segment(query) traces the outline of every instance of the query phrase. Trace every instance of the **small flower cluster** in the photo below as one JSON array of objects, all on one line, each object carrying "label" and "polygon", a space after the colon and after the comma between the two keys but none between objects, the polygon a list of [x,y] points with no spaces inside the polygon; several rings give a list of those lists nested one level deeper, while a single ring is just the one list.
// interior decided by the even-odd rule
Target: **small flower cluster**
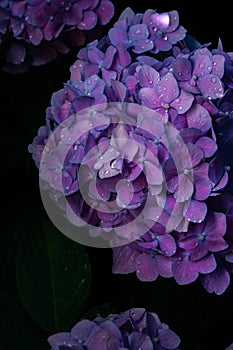
[{"label": "small flower cluster", "polygon": [[[128,8],[101,41],[94,41],[79,51],[77,60],[71,67],[71,77],[60,91],[54,93],[46,117],[46,126],[42,126],[29,149],[38,167],[47,141],[52,132],[75,113],[89,107],[91,121],[85,121],[94,127],[72,146],[60,171],[51,159],[50,171],[47,181],[53,189],[58,189],[57,180],[59,171],[63,179],[64,191],[72,206],[75,213],[97,227],[105,228],[107,237],[108,230],[120,227],[123,235],[125,225],[134,219],[143,208],[149,195],[156,195],[158,203],[164,203],[162,212],[156,216],[154,207],[147,211],[145,221],[156,220],[142,237],[126,245],[114,248],[113,255],[113,272],[123,274],[135,272],[141,281],[154,281],[160,276],[167,278],[174,277],[177,283],[182,285],[192,283],[198,278],[209,293],[223,294],[230,282],[230,275],[233,271],[233,184],[232,180],[233,120],[233,73],[232,54],[224,51],[220,41],[217,48],[211,50],[209,44],[201,45],[180,26],[178,11],[159,13],[153,9],[136,15]],[[150,109],[150,113],[143,120],[134,109],[137,120],[136,126],[110,122],[107,114],[94,111],[94,107],[112,102],[126,103],[132,106],[143,106]],[[116,213],[104,213],[102,208],[90,207],[82,198],[77,172],[83,162],[90,195],[94,193],[93,178],[96,173],[96,188],[106,203],[115,200],[120,210]],[[177,132],[185,147],[176,146],[171,153],[164,138],[165,129],[168,124]],[[94,146],[98,151],[85,166],[85,156]],[[80,125],[84,126],[84,120],[80,116]],[[151,132],[145,130],[145,124]],[[123,142],[118,139],[129,140]]]},{"label": "small flower cluster", "polygon": [[87,36],[92,29],[92,38],[94,33],[93,29],[97,30],[96,38],[99,33],[97,26],[101,25],[105,25],[110,21],[114,14],[114,6],[112,2],[108,0],[50,0],[46,1],[42,0],[19,0],[15,1],[9,0],[0,0],[0,44],[5,55],[5,63],[4,70],[11,72],[22,72],[28,69],[29,65],[38,66],[47,63],[55,59],[58,53],[64,54],[68,52],[70,46],[80,46],[85,44]]},{"label": "small flower cluster", "polygon": [[77,323],[71,330],[71,332],[64,332],[55,334],[49,337],[48,341],[53,350],[101,350],[105,349],[112,350],[133,350],[144,349],[151,350],[155,349],[166,350],[177,350],[180,343],[179,337],[165,324],[161,323],[157,315],[149,312],[141,308],[135,308],[119,314],[112,314],[105,318],[98,317],[92,321],[84,319]]}]

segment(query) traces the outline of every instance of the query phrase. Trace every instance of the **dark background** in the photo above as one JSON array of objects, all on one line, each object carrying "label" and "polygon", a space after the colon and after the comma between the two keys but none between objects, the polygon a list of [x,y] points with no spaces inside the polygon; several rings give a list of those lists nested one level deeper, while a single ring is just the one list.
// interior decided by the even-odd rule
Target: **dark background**
[{"label": "dark background", "polygon": [[[27,149],[40,126],[44,124],[45,110],[50,104],[50,99],[53,92],[59,90],[69,78],[69,67],[74,61],[77,53],[77,49],[68,55],[43,67],[33,68],[24,74],[12,75],[0,72],[1,163],[0,172],[1,197],[0,276],[0,347],[5,350],[21,350],[33,349],[33,341],[17,343],[17,338],[21,329],[15,320],[16,308],[20,309],[28,324],[28,331],[23,333],[25,338],[30,337],[35,334],[35,339],[42,339],[38,349],[49,349],[46,340],[49,333],[45,332],[36,324],[25,310],[21,302],[17,288],[15,266],[21,240],[26,231],[32,235],[40,229],[37,224],[38,218],[46,216],[40,198],[38,186],[38,172]],[[181,350],[196,350],[225,349],[233,340],[232,324],[233,314],[233,289],[232,285],[222,296],[209,295],[202,287],[199,282],[186,286],[178,286],[172,279],[166,280],[160,279],[152,283],[141,283],[133,274],[125,276],[111,274],[112,260],[112,251],[105,249],[98,249],[87,247],[86,249],[91,263],[92,277],[90,294],[81,312],[76,321],[87,313],[94,315],[96,311],[90,312],[94,307],[98,312],[109,313],[113,311],[123,311],[131,307],[144,307],[151,311],[158,313],[161,320],[169,325],[182,339]],[[221,1],[216,4],[209,2],[159,0],[155,1],[115,1],[116,14],[110,24],[102,30],[104,34],[125,7],[129,6],[136,12],[143,12],[148,8],[156,9],[160,12],[174,10],[178,10],[180,17],[180,23],[202,44],[210,42],[216,46],[220,36],[225,51],[233,51],[232,13],[225,1]],[[37,302],[43,304],[43,298]]]}]

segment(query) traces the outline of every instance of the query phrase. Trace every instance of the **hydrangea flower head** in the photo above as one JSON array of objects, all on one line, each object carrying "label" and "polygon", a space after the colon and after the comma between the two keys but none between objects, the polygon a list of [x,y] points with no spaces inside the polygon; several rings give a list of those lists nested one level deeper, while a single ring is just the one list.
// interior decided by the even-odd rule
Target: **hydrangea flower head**
[{"label": "hydrangea flower head", "polygon": [[110,21],[114,14],[114,4],[109,0],[93,0],[89,1],[77,0],[51,0],[47,1],[41,0],[35,1],[31,0],[27,1],[9,1],[0,1],[0,44],[7,47],[5,54],[5,63],[4,70],[15,72],[25,71],[31,65],[36,66],[44,64],[55,59],[58,53],[66,54],[71,46],[82,46],[88,40],[88,33],[95,29],[99,34],[99,25],[105,25]]},{"label": "hydrangea flower head", "polygon": [[[189,284],[200,278],[205,289],[211,293],[221,294],[227,289],[233,269],[232,248],[232,206],[233,196],[232,167],[233,125],[232,62],[231,55],[224,51],[220,42],[217,48],[211,49],[209,44],[198,44],[179,23],[179,17],[176,11],[161,13],[151,9],[135,15],[130,9],[126,9],[105,38],[94,41],[78,52],[77,59],[70,69],[71,76],[62,89],[53,94],[50,107],[46,109],[46,126],[41,129],[29,149],[38,167],[43,154],[48,154],[47,171],[39,174],[59,199],[62,192],[69,202],[64,208],[65,214],[70,221],[80,223],[77,216],[94,227],[90,234],[111,240],[113,249],[113,272],[123,274],[135,272],[141,281],[154,281],[160,276],[164,278],[174,278],[178,284]],[[89,202],[82,197],[82,187],[85,187]],[[49,149],[54,144],[58,151],[51,155]],[[76,122],[77,134],[71,128]],[[67,154],[62,165],[60,157]],[[117,233],[115,237],[111,236],[112,229]],[[84,131],[76,140],[80,129]],[[77,175],[80,170],[82,174],[81,178]],[[48,147],[48,138],[52,140]],[[131,238],[125,241],[126,236]]]},{"label": "hydrangea flower head", "polygon": [[64,332],[52,335],[47,339],[53,350],[64,350],[68,349],[79,350],[102,350],[106,349],[115,350],[131,350],[146,349],[151,350],[155,349],[168,350],[177,350],[180,343],[179,337],[165,324],[160,322],[159,317],[154,313],[149,312],[141,308],[135,308],[119,314],[111,314],[105,318],[99,316],[92,321],[84,319],[79,322],[72,328],[70,332]]}]

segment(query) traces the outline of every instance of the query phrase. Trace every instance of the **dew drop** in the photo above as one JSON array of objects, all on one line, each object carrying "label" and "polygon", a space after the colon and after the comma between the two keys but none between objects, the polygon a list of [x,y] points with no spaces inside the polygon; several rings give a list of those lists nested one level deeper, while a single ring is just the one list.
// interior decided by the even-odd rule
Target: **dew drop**
[{"label": "dew drop", "polygon": [[165,35],[164,40],[167,41],[168,39],[167,35],[166,37]]},{"label": "dew drop", "polygon": [[216,83],[217,79],[214,77],[212,77],[211,80],[213,83]]},{"label": "dew drop", "polygon": [[136,32],[134,33],[139,34],[142,32],[139,30],[140,29],[136,30]]}]

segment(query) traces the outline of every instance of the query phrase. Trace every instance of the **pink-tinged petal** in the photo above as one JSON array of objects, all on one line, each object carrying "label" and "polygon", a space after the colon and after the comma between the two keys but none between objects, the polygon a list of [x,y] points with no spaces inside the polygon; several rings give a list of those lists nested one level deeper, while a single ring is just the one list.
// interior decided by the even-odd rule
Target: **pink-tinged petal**
[{"label": "pink-tinged petal", "polygon": [[155,89],[149,88],[141,88],[139,92],[139,99],[141,99],[143,105],[147,106],[147,107],[155,109],[155,108],[159,108],[161,105],[160,95]]},{"label": "pink-tinged petal", "polygon": [[178,176],[176,189],[175,190],[174,196],[177,202],[184,202],[188,200],[192,195],[194,190],[192,178],[191,180],[188,175],[184,174],[179,174]]},{"label": "pink-tinged petal", "polygon": [[159,92],[162,96],[163,101],[169,104],[170,103],[177,98],[178,98],[179,94],[179,90],[177,82],[172,73],[169,72],[161,78],[161,80],[158,84],[158,90]]},{"label": "pink-tinged petal", "polygon": [[109,32],[109,36],[111,43],[115,46],[117,46],[119,44],[125,44],[127,42],[128,38],[128,36],[125,30],[120,28],[111,28]]},{"label": "pink-tinged petal", "polygon": [[176,110],[178,114],[182,114],[187,112],[190,108],[192,105],[194,98],[191,94],[183,90],[181,90],[180,95],[171,103],[171,107],[172,107]]},{"label": "pink-tinged petal", "polygon": [[210,254],[208,255],[202,259],[195,262],[195,265],[198,272],[204,274],[208,274],[214,271],[217,265],[216,261],[213,254]]},{"label": "pink-tinged petal", "polygon": [[159,274],[157,269],[156,267],[155,260],[148,254],[143,253],[139,255],[136,261],[136,273],[139,280],[144,281],[150,282],[156,280]]},{"label": "pink-tinged petal", "polygon": [[114,14],[114,6],[112,2],[107,0],[101,0],[98,7],[96,8],[96,12],[98,15],[101,25],[105,25],[110,21]]},{"label": "pink-tinged petal", "polygon": [[224,69],[225,57],[222,55],[215,54],[217,55],[213,55],[212,60],[213,64],[212,68],[212,72],[210,73],[214,74],[221,79],[223,77],[224,73]]},{"label": "pink-tinged petal", "polygon": [[114,248],[113,251],[113,264],[112,271],[113,273],[122,274],[126,274],[134,272],[136,269],[136,261],[138,257],[140,254],[138,251],[134,250],[127,245],[126,246]]},{"label": "pink-tinged petal", "polygon": [[220,295],[224,293],[228,287],[230,283],[230,276],[228,272],[224,268],[218,267],[217,268],[217,269],[211,273],[207,275],[203,276],[201,276],[201,280],[202,284],[209,294],[210,293],[214,293],[218,295]]},{"label": "pink-tinged petal", "polygon": [[190,202],[187,210],[185,213],[185,217],[187,220],[195,223],[202,222],[205,218],[207,211],[207,207],[205,203],[194,200],[190,200],[192,201]]},{"label": "pink-tinged petal", "polygon": [[185,58],[179,57],[173,62],[173,73],[176,79],[179,81],[179,80],[184,81],[189,81],[191,78],[192,70],[192,66],[191,61]]},{"label": "pink-tinged petal", "polygon": [[223,97],[224,93],[224,88],[223,84],[219,78],[216,75],[212,74],[205,74],[197,80],[197,85],[201,92],[203,96],[208,98],[215,99]]},{"label": "pink-tinged petal", "polygon": [[169,278],[173,276],[172,269],[172,260],[171,260],[167,257],[163,255],[158,255],[154,258],[156,259],[156,263],[157,269],[159,273],[159,275],[165,278]]},{"label": "pink-tinged petal", "polygon": [[198,178],[199,179],[195,180],[194,187],[194,194],[193,198],[196,200],[200,201],[204,200],[208,198],[211,192],[212,188],[211,182],[206,179],[202,179]]},{"label": "pink-tinged petal", "polygon": [[193,75],[200,77],[206,74],[210,74],[212,69],[212,61],[210,57],[208,55],[199,53],[201,51],[197,50],[193,56],[192,55],[191,59],[193,63]]},{"label": "pink-tinged petal", "polygon": [[146,178],[148,183],[154,185],[161,185],[163,181],[163,177],[162,170],[161,168],[148,161],[145,161],[144,164],[145,169],[146,173]]},{"label": "pink-tinged petal", "polygon": [[175,261],[173,264],[172,269],[176,282],[180,285],[185,285],[193,282],[197,279],[199,274],[196,269],[195,264],[189,260],[188,256],[186,256],[180,261]]},{"label": "pink-tinged petal", "polygon": [[176,249],[176,243],[173,237],[169,234],[162,234],[164,235],[159,235],[157,238],[159,242],[160,249],[163,251],[166,256],[171,256],[175,253]]},{"label": "pink-tinged petal", "polygon": [[141,87],[150,87],[148,88],[156,87],[157,84],[160,80],[160,76],[158,72],[154,69],[151,67],[147,65],[143,65],[138,74],[139,79]]},{"label": "pink-tinged petal", "polygon": [[202,150],[204,154],[205,158],[212,157],[217,150],[217,146],[216,142],[212,139],[208,137],[204,136],[197,140],[196,145],[200,147]]},{"label": "pink-tinged petal", "polygon": [[211,127],[212,125],[212,121],[209,112],[202,106],[198,104],[193,104],[192,108],[187,112],[187,118],[188,126],[192,128],[196,128],[202,130],[203,132],[207,132]]}]

